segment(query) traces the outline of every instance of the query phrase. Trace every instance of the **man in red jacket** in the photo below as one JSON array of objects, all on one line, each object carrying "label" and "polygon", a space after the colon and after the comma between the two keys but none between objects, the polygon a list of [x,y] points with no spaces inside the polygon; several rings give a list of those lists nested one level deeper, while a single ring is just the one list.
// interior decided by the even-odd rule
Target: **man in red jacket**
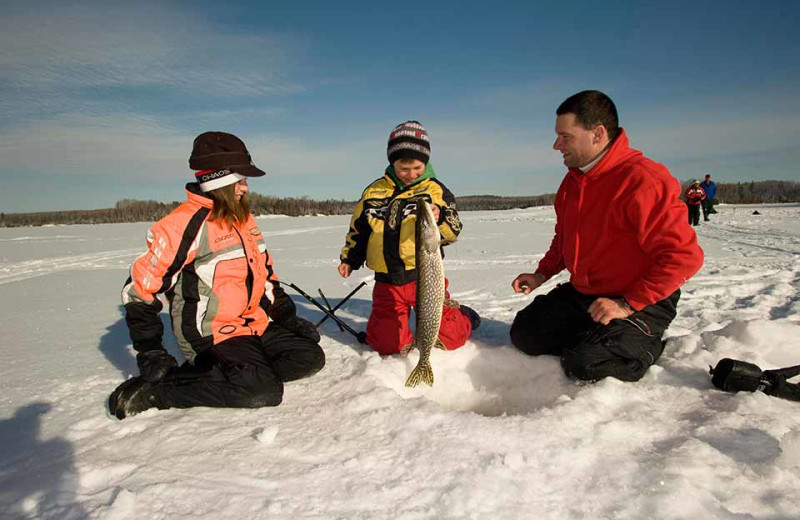
[{"label": "man in red jacket", "polygon": [[556,195],[555,208],[557,219],[552,244],[534,273],[522,273],[511,283],[515,292],[528,294],[564,269],[570,272],[570,282],[561,284],[547,294],[540,295],[516,315],[510,333],[513,344],[528,355],[558,355],[567,376],[583,380],[597,380],[610,376],[626,381],[637,381],[659,357],[664,348],[663,333],[675,316],[681,285],[699,270],[703,262],[703,253],[687,220],[679,183],[664,166],[645,157],[641,152],[631,149],[624,129],[618,126],[617,111],[611,99],[600,91],[583,91],[568,98],[557,109],[555,150],[562,152],[564,163],[569,169]]}]

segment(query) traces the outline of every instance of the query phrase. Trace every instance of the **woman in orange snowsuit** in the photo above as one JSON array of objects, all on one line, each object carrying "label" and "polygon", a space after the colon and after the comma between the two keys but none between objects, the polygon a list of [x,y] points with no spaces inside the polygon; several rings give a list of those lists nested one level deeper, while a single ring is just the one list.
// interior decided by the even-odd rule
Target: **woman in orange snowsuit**
[{"label": "woman in orange snowsuit", "polygon": [[[324,354],[318,343],[320,338],[313,325],[297,316],[295,305],[280,286],[262,235],[247,205],[247,177],[257,177],[265,174],[253,165],[244,143],[233,135],[220,132],[208,132],[196,137],[189,164],[196,172],[196,182],[186,185],[187,200],[166,217],[154,224],[147,234],[148,251],[134,261],[129,278],[121,292],[140,375],[122,383],[109,397],[109,411],[121,419],[150,408],[185,408],[194,406],[235,407],[275,406],[282,401],[283,383],[311,375],[324,367]],[[187,363],[178,369],[176,360],[162,347],[163,326],[158,314],[162,306],[160,295],[168,300],[173,331]]]}]

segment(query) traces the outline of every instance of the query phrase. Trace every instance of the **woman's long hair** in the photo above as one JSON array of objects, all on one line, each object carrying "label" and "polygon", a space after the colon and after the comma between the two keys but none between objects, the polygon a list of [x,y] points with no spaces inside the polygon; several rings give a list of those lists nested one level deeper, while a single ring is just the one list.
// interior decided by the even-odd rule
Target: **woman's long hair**
[{"label": "woman's long hair", "polygon": [[250,215],[249,203],[246,194],[237,202],[235,195],[235,184],[228,185],[205,193],[214,200],[214,205],[211,214],[210,220],[225,222],[232,228],[236,223],[244,223]]}]

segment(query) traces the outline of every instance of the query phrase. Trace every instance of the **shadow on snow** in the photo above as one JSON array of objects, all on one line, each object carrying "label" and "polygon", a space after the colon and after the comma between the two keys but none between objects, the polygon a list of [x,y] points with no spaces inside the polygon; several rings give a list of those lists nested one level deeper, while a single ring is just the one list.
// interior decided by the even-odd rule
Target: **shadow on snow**
[{"label": "shadow on snow", "polygon": [[11,418],[0,420],[0,484],[0,518],[54,518],[64,520],[86,518],[87,513],[76,500],[77,475],[75,471],[73,450],[69,442],[60,437],[44,440],[40,440],[41,420],[52,408],[49,403],[37,402],[20,407]]}]

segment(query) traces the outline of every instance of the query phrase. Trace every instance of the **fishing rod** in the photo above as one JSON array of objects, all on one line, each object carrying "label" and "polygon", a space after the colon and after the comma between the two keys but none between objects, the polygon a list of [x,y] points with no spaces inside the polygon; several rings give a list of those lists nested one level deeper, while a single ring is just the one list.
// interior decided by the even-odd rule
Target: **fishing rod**
[{"label": "fishing rod", "polygon": [[323,312],[328,317],[329,317],[351,334],[362,344],[366,344],[366,332],[360,331],[362,332],[357,331],[351,327],[332,312],[309,295],[293,283],[288,283],[280,281],[281,284],[292,288],[293,289]]}]

